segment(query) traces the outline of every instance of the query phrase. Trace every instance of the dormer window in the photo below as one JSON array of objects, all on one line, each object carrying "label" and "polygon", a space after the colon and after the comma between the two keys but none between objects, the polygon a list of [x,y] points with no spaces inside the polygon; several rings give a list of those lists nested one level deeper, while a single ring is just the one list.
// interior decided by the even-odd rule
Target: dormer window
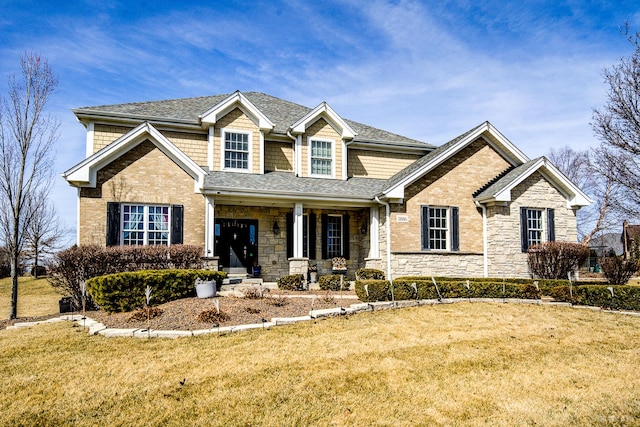
[{"label": "dormer window", "polygon": [[222,158],[223,166],[223,170],[250,171],[251,154],[251,132],[231,130],[222,129],[221,132],[222,133],[221,137],[223,141],[223,150],[224,154]]},{"label": "dormer window", "polygon": [[322,139],[314,139],[309,140],[310,156],[309,154],[310,176],[321,177],[334,177],[335,153],[334,141]]}]

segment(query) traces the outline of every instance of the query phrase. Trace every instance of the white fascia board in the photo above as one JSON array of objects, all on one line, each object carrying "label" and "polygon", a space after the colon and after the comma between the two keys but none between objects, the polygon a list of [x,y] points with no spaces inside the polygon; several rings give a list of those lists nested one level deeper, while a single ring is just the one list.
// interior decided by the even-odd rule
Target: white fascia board
[{"label": "white fascia board", "polygon": [[316,122],[319,118],[323,118],[328,121],[341,136],[342,140],[351,140],[358,134],[325,102],[323,102],[314,109],[292,125],[290,129],[292,133],[300,134],[305,133],[306,129],[312,124]]},{"label": "white fascia board", "polygon": [[487,138],[489,144],[511,163],[515,166],[525,163],[530,159],[508,140],[489,122],[485,122],[483,125],[479,126],[459,141],[448,148],[398,183],[391,187],[384,190],[383,195],[389,198],[404,198],[404,188],[419,179],[427,173],[451,157],[471,143],[483,135],[487,134],[492,138]]},{"label": "white fascia board", "polygon": [[78,187],[96,187],[97,171],[148,139],[165,154],[196,180],[198,186],[202,188],[206,174],[194,161],[181,151],[150,124],[146,122],[141,124],[105,147],[62,174],[69,184]]},{"label": "white fascia board", "polygon": [[201,115],[199,117],[203,125],[215,124],[218,120],[236,108],[240,108],[246,115],[250,117],[261,130],[272,130],[275,125],[253,104],[238,90],[231,95]]},{"label": "white fascia board", "polygon": [[543,157],[534,163],[523,173],[515,180],[499,192],[489,197],[476,200],[482,204],[490,201],[501,202],[511,202],[512,198],[511,191],[534,173],[538,172],[560,192],[566,199],[568,208],[577,208],[587,206],[593,201],[584,193],[553,165],[545,158]]}]

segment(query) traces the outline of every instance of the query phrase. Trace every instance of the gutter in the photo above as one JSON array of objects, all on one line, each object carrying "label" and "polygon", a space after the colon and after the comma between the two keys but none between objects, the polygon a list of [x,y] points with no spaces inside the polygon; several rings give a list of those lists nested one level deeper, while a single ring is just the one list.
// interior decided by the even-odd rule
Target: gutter
[{"label": "gutter", "polygon": [[375,196],[375,201],[382,205],[386,207],[385,219],[386,229],[386,244],[387,266],[387,280],[392,281],[393,279],[392,275],[391,260],[391,254],[390,249],[391,251],[390,234],[390,206],[389,202],[384,202],[380,200],[378,196]]}]

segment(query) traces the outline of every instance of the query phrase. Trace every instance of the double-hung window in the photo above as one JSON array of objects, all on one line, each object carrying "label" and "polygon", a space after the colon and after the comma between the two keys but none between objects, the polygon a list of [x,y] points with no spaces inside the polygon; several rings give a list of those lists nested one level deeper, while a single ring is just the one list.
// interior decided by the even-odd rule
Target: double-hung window
[{"label": "double-hung window", "polygon": [[[520,211],[521,231],[521,241],[522,251],[525,252],[532,246],[543,243],[546,241],[555,241],[555,220],[554,209],[549,208],[545,209],[541,208],[537,208],[521,207]],[[546,214],[546,224],[545,221],[545,212]]]},{"label": "double-hung window", "polygon": [[422,206],[422,250],[445,251],[459,251],[458,213],[458,207]]},{"label": "double-hung window", "polygon": [[170,206],[162,205],[145,205],[123,204],[122,209],[121,242],[124,245],[168,245],[170,241],[169,236],[170,225],[169,218]]},{"label": "double-hung window", "polygon": [[334,142],[330,140],[310,139],[310,156],[309,160],[310,168],[310,176],[327,177],[333,177],[334,173],[334,148],[333,146]]},{"label": "double-hung window", "polygon": [[233,131],[222,129],[223,147],[223,168],[233,170],[250,171],[250,142],[251,136],[250,132]]}]

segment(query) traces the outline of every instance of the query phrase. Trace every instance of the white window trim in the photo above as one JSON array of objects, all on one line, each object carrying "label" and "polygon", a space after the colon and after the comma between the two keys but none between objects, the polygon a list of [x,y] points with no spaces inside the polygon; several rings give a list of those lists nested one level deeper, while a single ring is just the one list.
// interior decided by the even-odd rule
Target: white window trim
[{"label": "white window trim", "polygon": [[[437,249],[433,248],[430,244],[428,249],[423,247],[421,251],[434,252],[452,252],[452,223],[451,206],[429,205],[422,205],[421,208],[421,233],[423,233],[424,227],[424,221],[428,221],[428,218],[424,218],[422,213],[423,209],[422,208],[433,209],[444,209],[446,214],[446,241],[445,239],[446,249]],[[430,241],[430,236],[425,237]],[[423,242],[421,239],[421,247]],[[431,227],[428,228],[431,230]]]},{"label": "white window trim", "polygon": [[[340,240],[340,245],[339,252],[336,256],[336,254],[331,254],[329,253],[330,249],[327,241],[327,255],[328,259],[330,259],[334,257],[339,257],[343,256],[344,252],[343,248],[344,242],[343,229],[344,231],[344,215],[340,214],[328,214],[328,217],[336,217],[340,218],[339,232]],[[328,229],[327,230],[327,235],[328,233]],[[328,223],[327,226],[328,227]]]},{"label": "white window trim", "polygon": [[[246,173],[252,173],[253,153],[253,132],[251,131],[228,128],[220,128],[220,170],[224,171],[228,171]],[[226,133],[233,133],[244,134],[248,135],[248,169],[233,168],[229,168],[225,167],[225,155],[226,151],[225,146],[225,137]]]},{"label": "white window trim", "polygon": [[[148,246],[149,242],[148,235],[149,231],[148,224],[148,207],[168,207],[167,224],[167,246],[171,246],[171,238],[172,210],[170,205],[162,204],[129,203],[122,203],[120,210],[120,231],[119,236],[120,246],[124,246],[124,206],[143,206],[143,221],[144,225],[143,230],[143,246]],[[139,245],[126,245],[129,246],[141,246]]]},{"label": "white window trim", "polygon": [[[331,178],[335,179],[336,169],[336,143],[334,139],[314,137],[309,136],[307,139],[307,149],[308,171],[308,176],[318,178]],[[312,141],[326,142],[331,143],[331,175],[312,174],[311,153],[312,155]]]},{"label": "white window trim", "polygon": [[[533,208],[527,207],[526,209],[527,215],[526,213],[527,229],[527,233],[530,234],[532,230],[539,231],[540,233],[540,242],[536,243],[532,243],[527,235],[528,246],[530,247],[537,244],[541,244],[546,242],[548,233],[547,232],[548,226],[546,222],[547,212],[547,208]],[[528,224],[529,220],[529,212],[532,211],[540,212],[540,223],[541,229],[535,229],[529,228]]]}]

